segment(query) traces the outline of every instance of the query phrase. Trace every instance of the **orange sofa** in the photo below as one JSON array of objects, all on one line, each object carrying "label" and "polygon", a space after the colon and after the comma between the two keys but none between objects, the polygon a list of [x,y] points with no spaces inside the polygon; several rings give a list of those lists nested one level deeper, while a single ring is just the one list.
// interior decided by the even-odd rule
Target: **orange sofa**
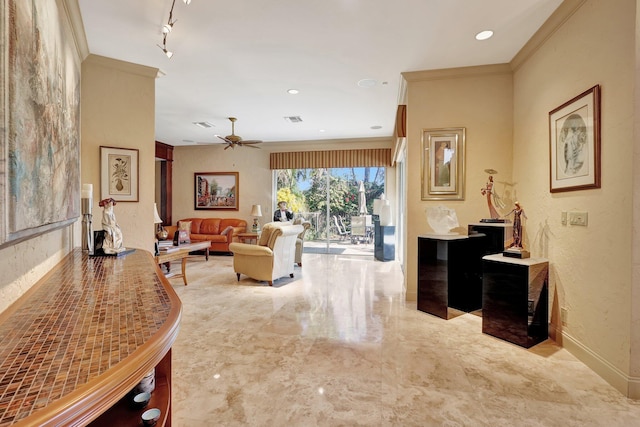
[{"label": "orange sofa", "polygon": [[[237,234],[246,232],[247,226],[247,222],[241,219],[227,218],[186,218],[178,221],[178,225],[182,222],[187,221],[191,221],[191,231],[190,235],[191,241],[202,241],[211,240],[210,252],[229,252],[229,244],[238,241]],[[164,227],[168,232],[168,239],[172,239],[178,226],[170,226]]]}]

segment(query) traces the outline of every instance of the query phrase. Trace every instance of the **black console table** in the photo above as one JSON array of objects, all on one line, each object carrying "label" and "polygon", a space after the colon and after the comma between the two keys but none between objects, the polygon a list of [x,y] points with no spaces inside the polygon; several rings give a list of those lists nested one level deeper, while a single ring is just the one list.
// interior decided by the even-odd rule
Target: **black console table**
[{"label": "black console table", "polygon": [[427,235],[418,237],[418,267],[417,306],[418,310],[446,319],[449,319],[449,307],[468,312],[482,308],[482,258],[486,243],[486,236],[477,233],[471,236],[457,235]]},{"label": "black console table", "polygon": [[497,337],[518,345],[528,348],[547,339],[548,335],[548,260],[540,258],[533,258],[521,259],[505,257],[499,253],[483,257],[482,310],[482,332]]}]

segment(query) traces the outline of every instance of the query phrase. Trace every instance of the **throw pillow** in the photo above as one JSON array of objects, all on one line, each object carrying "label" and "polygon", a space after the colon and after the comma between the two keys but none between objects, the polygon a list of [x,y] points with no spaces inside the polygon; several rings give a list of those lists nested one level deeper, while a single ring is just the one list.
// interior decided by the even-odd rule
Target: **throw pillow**
[{"label": "throw pillow", "polygon": [[191,225],[192,221],[179,221],[178,226],[178,230],[186,232],[187,238],[187,240],[190,244]]}]

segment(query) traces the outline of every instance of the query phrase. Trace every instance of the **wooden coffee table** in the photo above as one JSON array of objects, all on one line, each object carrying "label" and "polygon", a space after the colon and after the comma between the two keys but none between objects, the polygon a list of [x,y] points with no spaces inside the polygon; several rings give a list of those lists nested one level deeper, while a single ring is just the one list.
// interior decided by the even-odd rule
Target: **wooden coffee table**
[{"label": "wooden coffee table", "polygon": [[155,257],[157,265],[161,265],[173,261],[181,260],[181,273],[171,273],[169,264],[167,264],[167,274],[164,276],[168,278],[175,277],[182,277],[185,285],[187,285],[186,268],[186,263],[190,252],[204,250],[206,260],[208,260],[210,244],[210,241],[201,241],[196,243],[185,244],[175,247],[170,247],[166,250],[161,250],[159,254]]}]

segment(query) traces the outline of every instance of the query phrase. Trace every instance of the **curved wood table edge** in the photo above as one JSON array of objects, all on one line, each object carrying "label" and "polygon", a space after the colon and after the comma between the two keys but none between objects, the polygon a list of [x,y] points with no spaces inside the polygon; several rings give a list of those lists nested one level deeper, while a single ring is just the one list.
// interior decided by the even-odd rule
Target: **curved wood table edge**
[{"label": "curved wood table edge", "polygon": [[106,372],[53,403],[14,424],[16,426],[46,426],[87,425],[114,405],[140,382],[142,378],[158,364],[171,349],[179,331],[179,327],[182,314],[182,303],[171,285],[162,273],[153,256],[150,252],[144,251],[148,254],[150,265],[155,267],[155,272],[160,279],[171,302],[171,309],[165,322],[152,338],[139,347],[130,355]]}]

